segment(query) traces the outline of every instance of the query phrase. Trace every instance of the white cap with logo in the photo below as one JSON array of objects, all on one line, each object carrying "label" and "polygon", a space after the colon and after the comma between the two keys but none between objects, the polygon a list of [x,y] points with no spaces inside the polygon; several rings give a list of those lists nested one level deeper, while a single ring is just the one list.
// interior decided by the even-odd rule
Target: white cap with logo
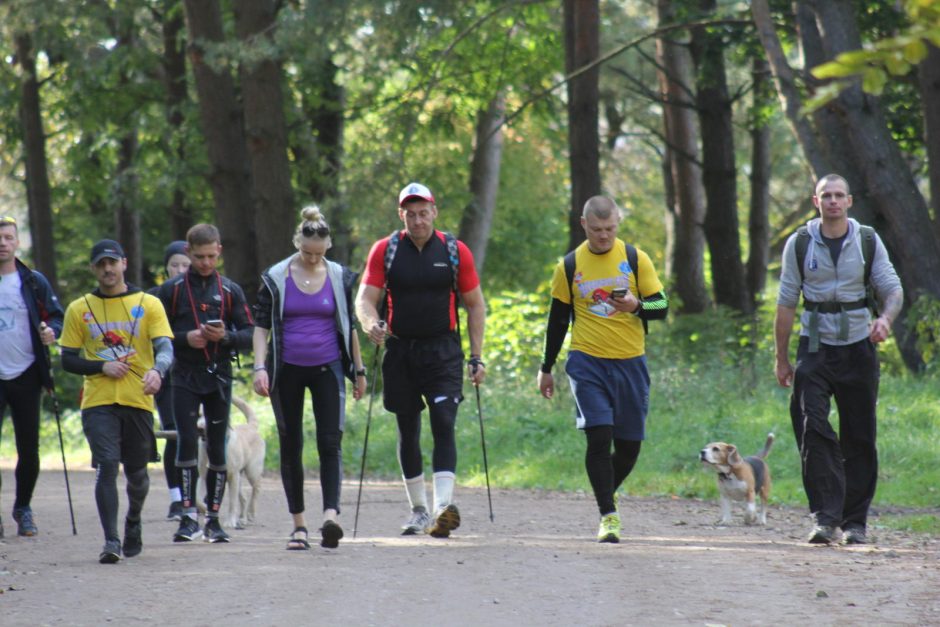
[{"label": "white cap with logo", "polygon": [[405,186],[401,191],[399,195],[399,207],[403,206],[407,202],[414,200],[423,200],[428,202],[435,203],[434,198],[429,188],[422,184],[416,182],[412,182]]}]

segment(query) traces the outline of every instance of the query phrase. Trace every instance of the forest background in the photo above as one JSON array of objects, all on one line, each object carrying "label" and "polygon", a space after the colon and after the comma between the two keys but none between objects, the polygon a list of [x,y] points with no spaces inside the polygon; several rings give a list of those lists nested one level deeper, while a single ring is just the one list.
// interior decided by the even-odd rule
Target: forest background
[{"label": "forest background", "polygon": [[[714,481],[697,470],[696,450],[717,438],[756,450],[769,429],[778,433],[777,499],[798,504],[804,499],[786,411],[787,393],[773,381],[771,329],[780,251],[787,236],[815,213],[810,200],[814,179],[835,170],[852,183],[854,217],[877,228],[905,285],[905,312],[883,350],[880,503],[925,508],[902,524],[937,526],[937,353],[940,318],[940,2],[650,0],[363,1],[355,0],[1,0],[0,13],[0,213],[19,218],[23,256],[51,279],[64,303],[91,288],[87,251],[102,236],[120,240],[129,256],[128,280],[146,287],[162,281],[162,248],[199,220],[217,223],[223,234],[225,271],[254,297],[260,270],[293,252],[290,241],[302,205],[316,203],[326,212],[335,236],[331,257],[359,271],[371,243],[397,227],[397,190],[414,179],[433,189],[440,209],[439,228],[457,233],[474,251],[489,304],[486,352],[491,379],[483,389],[493,479],[496,484],[584,490],[580,438],[572,426],[570,397],[545,402],[534,394],[551,272],[560,255],[584,239],[577,218],[587,197],[607,192],[626,209],[620,236],[650,253],[671,298],[671,318],[652,325],[648,343],[654,381],[649,443],[628,489],[637,493],[714,496]],[[369,471],[395,477],[394,430],[377,404]],[[470,395],[461,425],[461,457],[471,483],[484,481]],[[80,427],[74,413],[78,378],[58,377],[70,455],[82,455]],[[359,468],[366,403],[352,407],[345,448],[347,471]],[[277,442],[270,414],[262,417],[270,443]],[[47,423],[45,453],[56,449]],[[0,454],[12,456],[12,438],[5,439]]]}]

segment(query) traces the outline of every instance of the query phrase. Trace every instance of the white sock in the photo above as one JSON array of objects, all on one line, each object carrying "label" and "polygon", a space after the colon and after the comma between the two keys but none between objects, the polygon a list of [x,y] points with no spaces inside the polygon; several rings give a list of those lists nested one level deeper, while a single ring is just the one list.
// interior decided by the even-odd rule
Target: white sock
[{"label": "white sock", "polygon": [[434,511],[436,512],[452,503],[455,480],[455,473],[448,471],[441,471],[433,473],[434,495]]},{"label": "white sock", "polygon": [[427,511],[427,499],[423,474],[412,478],[403,478],[408,499],[413,512],[416,507],[422,507]]},{"label": "white sock", "polygon": [[169,497],[171,502],[178,502],[182,500],[182,496],[181,491],[179,487],[169,488]]}]

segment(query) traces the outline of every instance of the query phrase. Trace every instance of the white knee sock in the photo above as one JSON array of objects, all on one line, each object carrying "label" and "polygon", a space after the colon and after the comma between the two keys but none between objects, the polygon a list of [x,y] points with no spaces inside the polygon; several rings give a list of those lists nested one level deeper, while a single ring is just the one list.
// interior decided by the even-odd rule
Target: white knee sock
[{"label": "white knee sock", "polygon": [[418,507],[422,507],[427,511],[427,498],[423,474],[412,478],[407,478],[403,477],[408,498],[411,507],[413,512]]},{"label": "white knee sock", "polygon": [[452,503],[455,480],[455,473],[448,471],[438,471],[433,474],[434,494],[434,510],[435,512]]}]

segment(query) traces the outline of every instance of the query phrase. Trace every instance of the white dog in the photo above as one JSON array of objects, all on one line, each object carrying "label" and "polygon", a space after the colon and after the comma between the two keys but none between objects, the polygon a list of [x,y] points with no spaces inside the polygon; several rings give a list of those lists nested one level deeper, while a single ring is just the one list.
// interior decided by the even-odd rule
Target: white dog
[{"label": "white dog", "polygon": [[[247,422],[233,427],[230,420],[226,441],[226,461],[227,473],[226,484],[228,507],[222,523],[232,529],[244,529],[247,524],[254,522],[257,501],[260,491],[266,448],[265,440],[259,434],[257,416],[251,407],[241,398],[233,395],[232,403],[245,415]],[[199,471],[199,485],[203,487],[208,463],[205,438],[200,436],[198,467]],[[242,475],[246,478],[251,490],[249,499],[242,492]],[[205,421],[204,417],[200,417],[197,426],[201,434],[204,433]],[[203,502],[198,502],[199,511],[205,513],[205,507]],[[197,486],[196,494],[204,493],[206,488]]]}]

